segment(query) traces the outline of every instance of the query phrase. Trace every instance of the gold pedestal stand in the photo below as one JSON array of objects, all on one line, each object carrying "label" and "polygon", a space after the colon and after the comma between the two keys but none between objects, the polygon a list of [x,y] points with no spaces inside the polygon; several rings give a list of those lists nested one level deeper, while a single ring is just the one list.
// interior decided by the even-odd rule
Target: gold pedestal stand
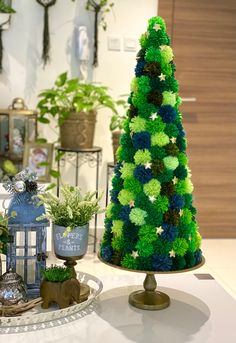
[{"label": "gold pedestal stand", "polygon": [[163,272],[135,270],[129,269],[114,265],[105,261],[101,258],[100,254],[97,255],[100,261],[112,267],[129,271],[133,272],[146,273],[146,276],[143,284],[144,290],[140,290],[133,292],[129,295],[129,304],[137,308],[144,310],[159,310],[167,308],[170,304],[170,299],[168,295],[160,291],[156,290],[157,284],[155,277],[155,274],[164,274],[181,273],[190,271],[194,270],[203,266],[205,262],[205,258],[203,256],[201,262],[197,265],[191,268],[180,270],[176,270]]},{"label": "gold pedestal stand", "polygon": [[[64,260],[65,260],[64,265],[72,269],[72,272],[73,278],[77,279],[77,274],[74,267],[78,264],[77,263],[76,260],[83,259],[81,258],[85,255],[77,256],[72,256],[68,257],[55,254],[57,258]],[[83,302],[83,301],[87,300],[90,293],[90,287],[87,285],[80,282],[80,298],[79,303]]]}]

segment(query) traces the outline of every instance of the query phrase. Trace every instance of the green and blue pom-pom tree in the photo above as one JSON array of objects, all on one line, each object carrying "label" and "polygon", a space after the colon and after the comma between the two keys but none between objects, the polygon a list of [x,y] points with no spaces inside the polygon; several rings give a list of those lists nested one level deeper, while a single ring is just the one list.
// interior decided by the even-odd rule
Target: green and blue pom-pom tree
[{"label": "green and blue pom-pom tree", "polygon": [[171,271],[191,268],[201,263],[202,257],[200,247],[201,239],[195,217],[196,211],[192,204],[192,195],[193,189],[186,151],[186,141],[185,134],[182,124],[182,116],[179,110],[181,99],[178,94],[179,85],[174,76],[175,70],[174,58],[164,20],[160,17],[154,17],[149,20],[147,32],[142,35],[140,40],[141,48],[137,55],[137,64],[135,70],[135,76],[131,84],[131,93],[128,100],[129,107],[124,125],[125,131],[120,140],[120,145],[117,151],[117,163],[115,167],[115,174],[112,180],[111,201],[106,210],[105,227],[105,232],[102,240],[100,254],[102,259],[111,264],[134,270],[153,271]]}]

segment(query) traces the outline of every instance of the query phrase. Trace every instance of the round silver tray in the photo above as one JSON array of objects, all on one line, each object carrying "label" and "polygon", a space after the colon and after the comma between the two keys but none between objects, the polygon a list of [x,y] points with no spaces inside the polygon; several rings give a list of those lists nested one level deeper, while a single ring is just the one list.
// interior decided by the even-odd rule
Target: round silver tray
[{"label": "round silver tray", "polygon": [[77,275],[78,280],[90,286],[91,291],[89,296],[87,300],[81,303],[73,305],[64,309],[59,309],[55,304],[55,307],[51,307],[47,310],[43,310],[40,305],[29,311],[28,311],[20,316],[10,317],[0,317],[0,334],[15,333],[34,331],[42,329],[50,328],[68,323],[72,321],[76,320],[85,316],[93,311],[95,307],[95,299],[102,290],[103,286],[101,281],[94,276],[80,271]]}]

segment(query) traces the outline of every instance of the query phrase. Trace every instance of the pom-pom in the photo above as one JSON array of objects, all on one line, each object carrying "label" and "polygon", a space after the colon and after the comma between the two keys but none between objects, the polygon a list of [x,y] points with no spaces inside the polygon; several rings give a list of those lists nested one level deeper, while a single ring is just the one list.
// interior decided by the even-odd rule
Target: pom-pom
[{"label": "pom-pom", "polygon": [[129,217],[131,222],[135,224],[136,225],[141,226],[145,224],[145,219],[147,216],[147,212],[139,208],[133,208],[130,213]]},{"label": "pom-pom", "polygon": [[135,206],[136,206],[148,212],[149,211],[150,201],[148,197],[142,192],[138,193],[140,194],[137,194],[135,201]]},{"label": "pom-pom", "polygon": [[137,116],[138,112],[138,109],[132,104],[131,104],[128,111],[128,115],[130,119],[131,119]]},{"label": "pom-pom", "polygon": [[139,233],[138,234],[141,239],[146,241],[147,244],[149,244],[157,240],[156,230],[155,227],[154,227],[150,225],[144,225],[139,229]]},{"label": "pom-pom", "polygon": [[133,95],[132,99],[132,103],[135,107],[140,108],[138,107],[142,106],[142,104],[147,102],[146,94],[138,92],[134,94]]},{"label": "pom-pom", "polygon": [[136,271],[137,267],[137,262],[135,258],[133,256],[129,254],[125,254],[125,255],[122,260],[121,262],[121,266],[125,268],[131,269],[135,269]]},{"label": "pom-pom", "polygon": [[166,126],[164,130],[165,133],[170,137],[177,137],[179,133],[179,131],[176,125],[172,123],[170,124],[166,124]]},{"label": "pom-pom", "polygon": [[106,217],[104,223],[105,221],[105,225],[106,231],[111,232],[112,224],[112,220]]},{"label": "pom-pom", "polygon": [[173,258],[173,263],[172,270],[181,270],[185,268],[186,264],[185,258],[182,256],[178,256],[178,255]]},{"label": "pom-pom", "polygon": [[105,246],[101,248],[101,256],[105,261],[110,262],[112,258],[113,254],[113,250],[111,246]]},{"label": "pom-pom", "polygon": [[152,255],[154,251],[154,249],[152,245],[151,244],[147,244],[145,240],[140,239],[136,245],[136,248],[138,252],[139,256],[146,257],[148,257]]},{"label": "pom-pom", "polygon": [[175,108],[170,105],[162,105],[159,110],[159,113],[164,123],[170,123],[174,121],[176,117],[177,113],[175,109]]},{"label": "pom-pom", "polygon": [[163,97],[162,92],[161,94],[158,90],[154,90],[150,92],[149,92],[147,96],[147,100],[148,102],[153,104],[155,106],[161,106],[161,105],[163,101]]},{"label": "pom-pom", "polygon": [[201,249],[199,249],[194,253],[195,261],[196,259],[196,264],[197,264],[201,263],[202,259],[202,253]]},{"label": "pom-pom", "polygon": [[138,265],[137,269],[140,270],[146,271],[150,270],[151,272],[152,268],[152,261],[151,257],[146,257],[140,256],[136,259],[137,261],[137,265]]},{"label": "pom-pom", "polygon": [[112,184],[113,188],[117,190],[121,190],[123,186],[123,181],[120,177],[114,176],[112,179]]},{"label": "pom-pom", "polygon": [[176,185],[176,192],[181,195],[187,194],[191,194],[193,191],[193,185],[190,179],[187,178],[183,180],[179,180]]},{"label": "pom-pom", "polygon": [[[122,236],[113,236],[111,245],[112,245],[113,250],[119,251],[123,249],[124,239],[124,237]],[[113,257],[114,259],[114,256]]]},{"label": "pom-pom", "polygon": [[142,34],[139,40],[141,48],[142,48],[142,50],[146,49],[147,45],[148,45],[147,36],[145,33],[143,34]]},{"label": "pom-pom", "polygon": [[174,195],[172,195],[169,199],[170,206],[172,209],[176,209],[179,210],[183,208],[185,203],[184,201],[184,197],[180,195],[176,194]]},{"label": "pom-pom", "polygon": [[163,159],[164,164],[167,169],[174,170],[178,167],[179,163],[178,158],[176,157],[170,156],[168,156]]},{"label": "pom-pom", "polygon": [[118,204],[113,204],[112,209],[111,208],[112,219],[120,219],[119,216],[120,212],[122,208],[122,205]]},{"label": "pom-pom", "polygon": [[157,146],[152,146],[150,150],[151,154],[153,160],[159,159],[161,160],[166,156],[166,152],[164,148],[162,147],[160,147],[156,145]]},{"label": "pom-pom", "polygon": [[144,75],[147,75],[151,77],[155,77],[161,74],[161,67],[160,63],[156,62],[149,62],[151,63],[146,63],[144,69],[143,67],[143,71]]},{"label": "pom-pom", "polygon": [[156,25],[154,24],[159,24],[162,30],[166,31],[166,24],[163,18],[159,16],[155,16],[151,18],[150,18],[148,22],[148,28],[149,30],[154,29],[152,28]]},{"label": "pom-pom", "polygon": [[119,146],[116,152],[116,156],[118,161],[133,162],[133,155],[135,152],[134,148],[129,146]]},{"label": "pom-pom", "polygon": [[185,207],[188,208],[192,206],[193,198],[192,194],[186,194],[185,196],[184,194],[185,203]]},{"label": "pom-pom", "polygon": [[151,152],[150,154],[149,150],[145,149],[144,150],[140,150],[136,151],[135,155],[134,156],[134,160],[136,165],[142,164],[146,164],[146,163],[151,161]]},{"label": "pom-pom", "polygon": [[178,156],[179,152],[179,150],[176,144],[170,143],[169,144],[165,146],[165,148],[167,155],[176,156]]},{"label": "pom-pom", "polygon": [[148,212],[148,215],[146,219],[146,223],[153,226],[158,227],[162,224],[163,220],[163,215],[160,211],[159,213],[154,206],[150,204]]},{"label": "pom-pom", "polygon": [[151,170],[152,169],[147,169],[143,166],[139,165],[139,167],[138,165],[134,171],[134,176],[137,180],[143,184],[146,183],[151,180],[153,176]]},{"label": "pom-pom", "polygon": [[169,46],[165,46],[161,51],[162,61],[167,64],[173,60],[174,55],[171,47]]},{"label": "pom-pom", "polygon": [[145,49],[140,49],[137,54],[136,56],[136,60],[139,61],[144,61],[144,59],[146,51]]},{"label": "pom-pom", "polygon": [[140,103],[140,105],[138,111],[138,115],[143,118],[150,120],[150,118],[151,114],[157,112],[157,107],[152,104],[145,101],[145,102]]},{"label": "pom-pom", "polygon": [[128,163],[124,163],[120,168],[121,178],[124,179],[130,177],[132,177],[134,173],[135,165],[136,164]]},{"label": "pom-pom", "polygon": [[164,183],[171,182],[173,178],[173,171],[169,169],[165,169],[159,176],[158,174],[158,178],[157,176],[159,182]]},{"label": "pom-pom", "polygon": [[131,121],[129,125],[131,131],[134,132],[140,132],[145,131],[146,127],[146,120],[144,118],[136,117],[132,119],[131,120]]},{"label": "pom-pom", "polygon": [[120,169],[122,165],[121,161],[120,163],[119,161],[114,167],[114,174],[118,177],[120,177],[121,174]]},{"label": "pom-pom", "polygon": [[151,143],[151,137],[149,132],[144,131],[142,132],[134,133],[132,137],[133,144],[134,148],[138,150],[139,149],[150,149]]},{"label": "pom-pom", "polygon": [[181,138],[183,137],[179,136],[178,135],[176,143],[180,151],[183,152],[186,150],[187,146],[187,142],[186,138]]},{"label": "pom-pom", "polygon": [[191,268],[195,266],[196,265],[196,261],[194,253],[190,251],[187,251],[186,256],[185,254],[186,266],[187,268]]},{"label": "pom-pom", "polygon": [[178,228],[172,225],[164,224],[162,224],[162,227],[164,231],[162,232],[161,237],[163,239],[167,241],[173,242],[171,241],[174,241],[178,236],[178,232],[179,234]]},{"label": "pom-pom", "polygon": [[125,146],[133,144],[132,143],[132,141],[130,137],[130,134],[126,133],[122,133],[124,134],[121,134],[120,139],[120,144]]},{"label": "pom-pom", "polygon": [[129,220],[129,215],[131,210],[130,206],[126,205],[127,206],[123,206],[120,211],[119,214],[119,218],[124,222],[130,221]]},{"label": "pom-pom", "polygon": [[137,194],[139,194],[142,190],[142,186],[138,180],[137,180],[133,177],[128,177],[130,178],[126,178],[124,182],[124,188],[132,192],[136,195]]},{"label": "pom-pom", "polygon": [[187,154],[180,152],[182,153],[179,153],[178,157],[179,163],[180,165],[185,166],[188,164],[188,159],[186,155]]},{"label": "pom-pom", "polygon": [[165,223],[170,224],[174,226],[177,226],[179,223],[179,212],[177,210],[173,209],[169,209],[164,215],[164,219]]},{"label": "pom-pom", "polygon": [[185,179],[186,178],[188,173],[186,168],[184,167],[186,166],[180,165],[175,169],[174,173],[177,178],[181,180]]},{"label": "pom-pom", "polygon": [[170,196],[174,194],[175,192],[175,186],[172,182],[168,182],[166,183],[162,183],[161,188],[161,195],[166,196]]},{"label": "pom-pom", "polygon": [[152,262],[153,270],[156,271],[167,271],[171,270],[172,264],[172,260],[169,256],[161,255],[154,255],[152,258]]},{"label": "pom-pom", "polygon": [[122,229],[124,222],[120,220],[113,220],[112,223],[112,231],[115,235],[116,236],[121,236],[122,232]]},{"label": "pom-pom", "polygon": [[112,202],[115,203],[119,203],[118,197],[119,191],[119,190],[112,189],[110,192],[110,197]]},{"label": "pom-pom", "polygon": [[182,238],[177,238],[173,243],[173,250],[175,251],[176,255],[183,256],[184,256],[188,248],[188,244],[186,240]]},{"label": "pom-pom", "polygon": [[153,145],[157,145],[161,147],[162,147],[168,144],[169,142],[169,138],[164,132],[161,132],[157,133],[151,136],[151,144]]},{"label": "pom-pom", "polygon": [[131,80],[131,82],[130,86],[131,92],[136,93],[138,89],[138,79],[139,78],[135,77]]},{"label": "pom-pom", "polygon": [[163,240],[162,239],[158,237],[157,242],[156,240],[153,244],[154,250],[154,254],[162,255],[166,255],[169,254],[169,251],[172,250],[172,242],[167,241]]},{"label": "pom-pom", "polygon": [[106,207],[106,211],[105,214],[106,212],[106,217],[109,218],[113,217],[112,216],[112,208],[115,206],[113,205],[115,204],[111,203]]},{"label": "pom-pom", "polygon": [[137,79],[137,91],[140,92],[145,93],[149,93],[151,90],[149,78],[148,76],[142,76],[138,78]]},{"label": "pom-pom", "polygon": [[162,173],[165,168],[163,161],[159,160],[153,160],[151,170],[152,168],[152,172],[154,176],[158,176],[161,172]]},{"label": "pom-pom", "polygon": [[183,127],[181,123],[178,123],[177,126],[179,134],[181,137],[185,137],[185,132]]},{"label": "pom-pom", "polygon": [[158,180],[154,179],[151,180],[147,183],[144,185],[143,190],[144,188],[144,193],[148,196],[155,196],[155,197],[159,195],[160,194],[161,186],[161,185]]},{"label": "pom-pom", "polygon": [[158,211],[162,213],[164,213],[168,210],[169,204],[168,198],[165,196],[163,196],[159,195],[154,202],[153,205],[156,209]]},{"label": "pom-pom", "polygon": [[181,224],[186,225],[190,224],[192,220],[192,214],[190,210],[185,208],[183,211],[183,213],[181,217]]},{"label": "pom-pom", "polygon": [[152,134],[153,134],[164,131],[166,124],[162,122],[162,120],[159,115],[156,120],[149,120],[146,125],[148,131]]},{"label": "pom-pom", "polygon": [[145,56],[145,60],[148,62],[159,62],[160,64],[161,60],[161,53],[159,49],[155,47],[151,46],[148,48],[147,48]]},{"label": "pom-pom", "polygon": [[130,202],[134,200],[134,194],[131,192],[125,189],[124,189],[120,191],[118,197],[119,200],[122,205],[129,205]]},{"label": "pom-pom", "polygon": [[141,61],[143,60],[139,61],[138,62],[135,68],[135,73],[136,77],[138,77],[142,75],[143,73],[144,68],[145,64],[145,61]]}]

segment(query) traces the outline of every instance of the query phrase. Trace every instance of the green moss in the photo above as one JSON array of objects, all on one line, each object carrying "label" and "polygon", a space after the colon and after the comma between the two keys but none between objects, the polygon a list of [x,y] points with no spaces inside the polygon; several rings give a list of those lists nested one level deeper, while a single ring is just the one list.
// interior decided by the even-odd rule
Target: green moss
[{"label": "green moss", "polygon": [[69,267],[64,267],[55,265],[50,267],[49,267],[42,271],[42,273],[44,280],[51,282],[63,282],[72,278],[73,278],[73,269]]}]

